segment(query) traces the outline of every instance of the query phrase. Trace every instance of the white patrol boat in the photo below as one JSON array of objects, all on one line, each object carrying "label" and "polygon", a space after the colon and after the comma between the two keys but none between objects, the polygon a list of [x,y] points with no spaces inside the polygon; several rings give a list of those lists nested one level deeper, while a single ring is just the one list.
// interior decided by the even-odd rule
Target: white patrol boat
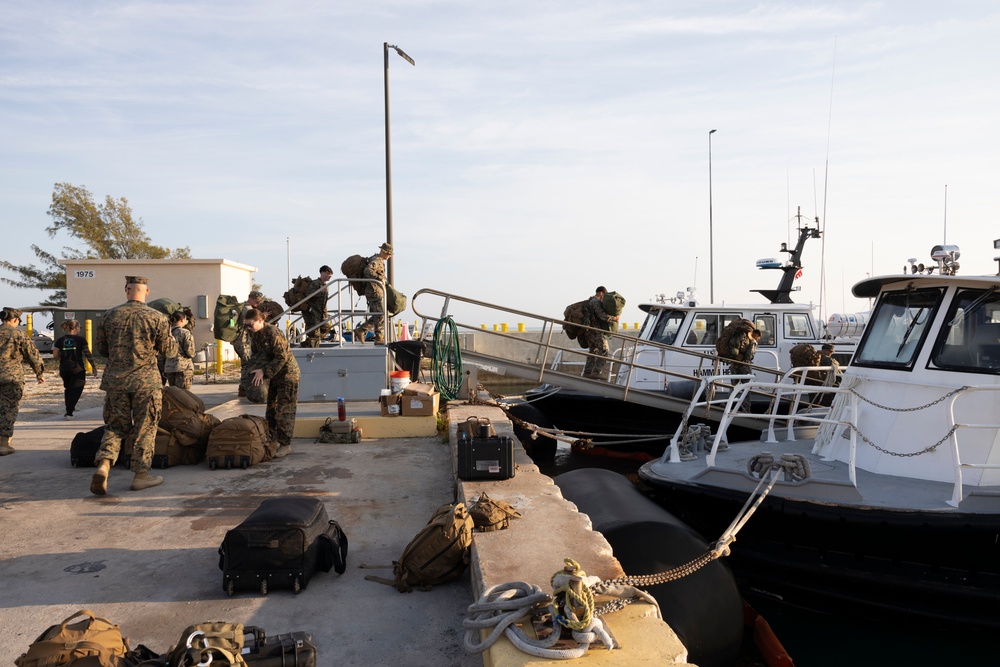
[{"label": "white patrol boat", "polygon": [[[692,429],[678,429],[662,457],[641,467],[640,477],[655,488],[662,504],[708,539],[732,539],[754,496],[763,499],[741,529],[729,560],[739,578],[752,589],[797,605],[826,610],[848,609],[852,613],[1000,631],[1000,345],[1000,279],[997,275],[957,276],[957,247],[935,246],[931,268],[913,267],[909,274],[868,278],[853,286],[855,297],[878,298],[865,332],[839,386],[810,387],[756,380],[737,386],[729,396],[719,426],[692,439]],[[761,436],[739,443],[728,429],[745,397],[756,392],[778,391],[791,410],[771,409],[761,415],[768,423]],[[801,403],[821,393],[833,397],[831,407],[801,410]]]},{"label": "white patrol boat", "polygon": [[[609,381],[631,393],[650,392],[677,399],[652,406],[602,395],[599,391],[574,390],[546,384],[527,392],[528,406],[510,406],[513,414],[525,420],[581,436],[573,451],[608,455],[652,458],[662,452],[668,439],[682,421],[687,422],[693,404],[698,406],[697,419],[715,428],[732,387],[751,379],[767,382],[802,381],[804,373],[789,376],[791,348],[804,343],[818,348],[824,343],[835,344],[834,358],[844,367],[848,364],[867,319],[867,314],[833,315],[825,322],[817,318],[815,305],[793,303],[794,282],[802,270],[801,256],[807,240],[821,236],[818,226],[812,227],[799,216],[798,241],[792,250],[783,243],[780,251],[789,256],[784,263],[770,257],[757,263],[760,268],[781,270],[782,275],[775,290],[754,290],[768,299],[766,304],[699,304],[691,287],[669,299],[661,295],[656,302],[638,306],[647,314],[636,339],[615,336],[614,342],[621,344],[613,356],[621,361]],[[734,376],[729,363],[716,355],[716,340],[728,324],[741,318],[751,321],[761,333],[750,376]],[[750,438],[767,424],[753,414],[764,412],[774,399],[774,392],[755,392],[745,397],[744,412],[736,421],[734,433]]]}]

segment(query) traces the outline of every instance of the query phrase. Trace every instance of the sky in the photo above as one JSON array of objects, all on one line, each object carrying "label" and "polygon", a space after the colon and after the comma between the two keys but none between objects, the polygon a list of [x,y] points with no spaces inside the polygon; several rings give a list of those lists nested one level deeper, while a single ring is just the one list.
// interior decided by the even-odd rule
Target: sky
[{"label": "sky", "polygon": [[[799,301],[821,304],[820,316],[866,309],[849,288],[869,274],[899,273],[911,256],[928,264],[931,246],[945,242],[961,247],[963,273],[996,273],[997,183],[1000,172],[1000,4],[988,1],[781,2],[624,0],[466,2],[447,0],[267,1],[0,0],[0,257],[16,264],[36,263],[31,244],[56,253],[74,240],[45,232],[54,183],[88,187],[96,201],[125,197],[155,245],[190,248],[193,257],[229,259],[253,266],[266,295],[280,300],[289,276],[312,274],[353,254],[373,254],[386,237],[384,42],[397,45],[416,61],[414,67],[389,50],[394,285],[408,296],[424,288],[558,318],[567,304],[587,298],[599,283],[626,296],[625,321],[642,321],[639,304],[695,286],[700,301],[757,302],[749,290],[774,287],[779,273],[758,271],[755,260],[779,256],[780,243],[794,240],[796,211],[822,225],[824,239],[806,246]],[[47,293],[0,285],[0,304],[37,305]],[[489,316],[452,304],[459,321]],[[438,302],[416,300],[417,309],[434,316]]]}]

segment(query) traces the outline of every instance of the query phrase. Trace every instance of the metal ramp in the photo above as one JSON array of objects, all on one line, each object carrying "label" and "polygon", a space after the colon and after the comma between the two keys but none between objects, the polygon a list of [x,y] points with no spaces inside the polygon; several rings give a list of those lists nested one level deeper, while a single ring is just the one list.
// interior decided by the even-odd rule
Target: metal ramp
[{"label": "metal ramp", "polygon": [[[636,361],[637,350],[669,352],[697,358],[701,376],[725,376],[716,356],[645,340],[638,345],[636,335],[621,332],[611,333],[609,344],[612,354],[608,381],[583,378],[578,369],[590,354],[561,332],[565,321],[431,289],[421,289],[412,296],[412,310],[425,321],[420,337],[426,341],[430,340],[434,324],[451,316],[459,334],[475,334],[464,339],[461,351],[462,361],[487,371],[611,398],[681,414],[689,407],[690,397],[700,380],[692,375],[673,372],[661,367],[641,364]],[[469,322],[470,314],[480,322],[512,321],[526,324],[523,331],[490,330],[484,325]],[[707,405],[705,409],[722,416],[722,406]],[[691,389],[671,396],[671,385]],[[758,425],[757,420],[738,418],[734,422]],[[462,312],[463,322],[451,315],[456,309]]]}]

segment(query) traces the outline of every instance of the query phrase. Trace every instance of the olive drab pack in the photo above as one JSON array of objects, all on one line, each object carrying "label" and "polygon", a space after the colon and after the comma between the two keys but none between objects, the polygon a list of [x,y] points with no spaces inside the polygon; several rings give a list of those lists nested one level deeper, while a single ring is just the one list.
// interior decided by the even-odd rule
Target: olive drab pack
[{"label": "olive drab pack", "polygon": [[167,317],[183,307],[178,302],[166,297],[159,298],[150,301],[145,305],[167,316]]},{"label": "olive drab pack", "polygon": [[463,503],[441,505],[428,522],[407,545],[399,559],[393,563],[394,580],[368,575],[366,579],[395,586],[399,592],[409,592],[416,588],[427,590],[432,586],[454,580],[462,575],[469,562],[469,554],[474,526],[473,520]]},{"label": "olive drab pack", "polygon": [[292,312],[304,312],[307,308],[307,304],[299,302],[304,300],[310,293],[309,286],[312,281],[312,277],[302,277],[301,275],[292,281],[292,287],[284,293],[283,298],[287,306],[291,308]]},{"label": "olive drab pack", "polygon": [[232,342],[239,336],[239,320],[242,308],[238,299],[234,296],[220,294],[216,303],[213,320],[215,338],[227,342]]},{"label": "olive drab pack", "polygon": [[508,503],[490,498],[485,491],[480,496],[469,508],[469,513],[473,520],[475,528],[482,532],[491,532],[508,528],[511,518],[521,518],[521,514]]},{"label": "olive drab pack", "polygon": [[352,255],[343,261],[341,265],[341,271],[345,277],[349,279],[351,287],[359,294],[364,294],[366,283],[361,282],[364,278],[364,271],[368,264],[368,258],[358,255]]},{"label": "olive drab pack", "polygon": [[[40,635],[14,663],[19,667],[56,667],[61,665],[84,664],[94,667],[126,667],[124,658],[129,651],[128,641],[120,633],[119,626],[106,619],[97,617],[92,611],[84,609],[75,613],[58,625],[53,625]],[[75,623],[70,622],[79,617],[87,617]]]},{"label": "olive drab pack", "polygon": [[[602,302],[602,306],[605,312],[612,316],[618,316],[623,312],[626,301],[623,296],[616,292],[609,292],[605,294]],[[607,330],[613,331],[617,331],[618,325],[618,321],[612,321],[607,323]]]},{"label": "olive drab pack", "polygon": [[151,662],[155,665],[163,664],[167,667],[186,667],[196,665],[207,665],[212,663],[234,667],[247,667],[247,663],[242,656],[245,638],[245,629],[243,624],[222,622],[206,622],[190,626],[183,631],[179,643],[161,658],[162,662]]},{"label": "olive drab pack", "polygon": [[387,313],[390,317],[394,316],[405,310],[407,305],[407,296],[398,291],[391,285],[386,284],[385,288],[386,304]]},{"label": "olive drab pack", "polygon": [[589,346],[584,335],[584,330],[578,326],[573,325],[590,326],[590,316],[587,306],[587,301],[585,300],[571,304],[564,309],[563,320],[571,324],[563,324],[563,329],[568,338],[572,340],[577,339],[581,347],[586,348]]},{"label": "olive drab pack", "polygon": [[746,348],[749,343],[749,334],[756,328],[752,322],[744,318],[738,318],[730,323],[723,329],[715,343],[718,356],[722,358],[738,360],[740,355]]}]

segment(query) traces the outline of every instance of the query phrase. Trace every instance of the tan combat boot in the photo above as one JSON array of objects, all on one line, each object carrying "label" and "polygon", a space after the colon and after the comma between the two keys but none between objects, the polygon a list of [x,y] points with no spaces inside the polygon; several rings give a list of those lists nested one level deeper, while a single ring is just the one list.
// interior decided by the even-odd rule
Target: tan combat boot
[{"label": "tan combat boot", "polygon": [[98,469],[93,475],[90,487],[91,494],[99,495],[106,495],[107,489],[107,481],[109,474],[111,463],[110,459],[101,459],[98,465]]},{"label": "tan combat boot", "polygon": [[131,490],[138,491],[157,486],[163,483],[163,477],[151,475],[151,474],[147,472],[145,473],[136,473],[131,484]]},{"label": "tan combat boot", "polygon": [[15,449],[10,444],[11,440],[11,436],[0,436],[0,456],[4,456],[15,453]]}]

